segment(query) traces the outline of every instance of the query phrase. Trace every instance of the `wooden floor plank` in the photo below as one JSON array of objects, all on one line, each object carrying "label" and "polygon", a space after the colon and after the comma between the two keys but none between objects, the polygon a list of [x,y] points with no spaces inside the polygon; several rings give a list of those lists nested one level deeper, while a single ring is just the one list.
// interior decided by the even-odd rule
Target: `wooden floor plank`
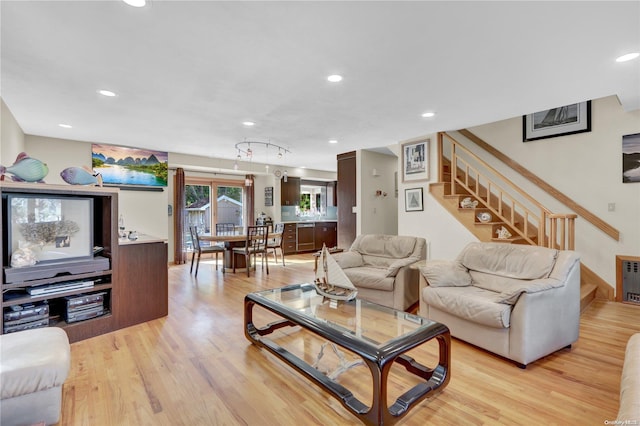
[{"label": "wooden floor plank", "polygon": [[[203,258],[197,278],[189,273],[189,264],[169,267],[169,316],[164,318],[71,344],[72,368],[63,390],[62,425],[356,425],[361,423],[334,399],[268,352],[250,344],[243,335],[243,299],[246,293],[290,284],[310,281],[313,277],[313,256],[308,255],[287,256],[285,267],[271,263],[269,275],[259,269],[248,278],[245,273],[217,272],[211,259]],[[640,332],[640,306],[595,300],[582,314],[579,341],[570,349],[562,350],[530,365],[525,371],[505,360],[456,339],[452,340],[451,381],[444,391],[418,405],[400,422],[404,425],[447,424],[492,425],[569,424],[600,425],[616,417],[621,372],[626,342],[633,333]],[[323,341],[309,332],[284,328],[273,337],[307,361],[313,362]],[[371,380],[365,367],[356,367],[338,379],[366,403],[370,398]],[[393,367],[389,393],[397,396],[414,379],[399,367]],[[427,362],[437,359],[437,347],[426,345],[410,352],[416,359]],[[323,361],[329,367],[337,358],[329,353]]]}]

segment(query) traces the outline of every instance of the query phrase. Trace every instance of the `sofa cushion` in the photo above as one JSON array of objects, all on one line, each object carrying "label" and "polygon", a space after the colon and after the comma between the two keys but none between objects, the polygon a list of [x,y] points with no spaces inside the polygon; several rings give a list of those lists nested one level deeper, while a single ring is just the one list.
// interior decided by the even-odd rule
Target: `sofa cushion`
[{"label": "sofa cushion", "polygon": [[395,277],[386,277],[386,269],[376,268],[375,267],[363,266],[364,267],[345,269],[344,272],[351,281],[353,283],[358,287],[368,288],[385,291],[393,291],[394,287]]},{"label": "sofa cushion", "polygon": [[362,254],[377,257],[384,257],[396,259],[408,257],[412,255],[416,244],[416,237],[408,236],[399,236],[389,235],[374,234],[370,235],[361,235],[353,244],[351,250],[355,250]]},{"label": "sofa cushion", "polygon": [[361,254],[355,251],[348,251],[346,252],[338,253],[331,255],[338,264],[341,269],[353,268],[363,266],[364,263]]},{"label": "sofa cushion", "polygon": [[558,250],[543,247],[497,243],[474,243],[467,245],[458,258],[461,264],[470,270],[519,279],[532,279],[547,278],[553,269],[558,254]]},{"label": "sofa cushion", "polygon": [[511,305],[499,303],[500,294],[472,286],[466,287],[424,287],[422,295],[423,300],[429,305],[463,319],[473,322],[496,328],[508,328],[510,324]]},{"label": "sofa cushion", "polygon": [[472,284],[471,276],[466,268],[465,268],[456,261],[438,260],[427,261],[425,266],[420,267],[420,271],[431,287],[456,286],[468,286]]}]

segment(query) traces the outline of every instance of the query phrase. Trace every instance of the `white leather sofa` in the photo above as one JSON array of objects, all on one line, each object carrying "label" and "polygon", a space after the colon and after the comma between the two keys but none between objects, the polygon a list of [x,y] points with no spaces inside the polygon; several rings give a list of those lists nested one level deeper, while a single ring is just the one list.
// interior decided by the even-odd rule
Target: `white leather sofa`
[{"label": "white leather sofa", "polygon": [[59,422],[61,412],[62,388],[70,369],[70,346],[66,333],[58,327],[46,327],[0,335],[0,379],[1,389],[0,412],[0,425],[5,426],[19,426],[43,423],[49,425]]},{"label": "white leather sofa", "polygon": [[633,424],[640,425],[640,332],[632,336],[627,343],[621,379],[619,412],[617,418],[617,424]]},{"label": "white leather sofa", "polygon": [[447,325],[453,336],[516,362],[521,367],[562,348],[569,346],[578,339],[580,310],[580,273],[579,256],[574,251],[562,251],[533,246],[475,242],[467,245],[454,261],[430,261],[420,268],[421,276],[420,315]]},{"label": "white leather sofa", "polygon": [[358,297],[369,301],[400,310],[405,310],[419,301],[419,271],[408,267],[414,263],[426,258],[426,239],[418,237],[375,234],[358,235],[348,251],[332,255],[354,285],[358,290]]}]

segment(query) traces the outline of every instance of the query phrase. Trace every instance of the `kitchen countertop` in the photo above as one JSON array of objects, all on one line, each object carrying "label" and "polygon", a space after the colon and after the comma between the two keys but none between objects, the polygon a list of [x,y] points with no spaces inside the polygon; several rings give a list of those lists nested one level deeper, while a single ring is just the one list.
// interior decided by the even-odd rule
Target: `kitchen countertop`
[{"label": "kitchen countertop", "polygon": [[119,238],[119,245],[130,245],[139,244],[152,243],[156,243],[160,242],[167,243],[167,240],[144,234],[138,234],[138,238],[136,240],[132,240],[128,238]]},{"label": "kitchen countertop", "polygon": [[322,219],[318,220],[312,219],[314,220],[304,220],[286,221],[282,221],[282,223],[287,224],[310,223],[316,223],[333,222],[337,222],[337,219]]}]

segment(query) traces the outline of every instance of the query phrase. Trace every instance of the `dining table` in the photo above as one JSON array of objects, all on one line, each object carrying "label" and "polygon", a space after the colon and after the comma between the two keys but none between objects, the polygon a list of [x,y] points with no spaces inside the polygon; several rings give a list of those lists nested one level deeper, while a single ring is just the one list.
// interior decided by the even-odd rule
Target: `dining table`
[{"label": "dining table", "polygon": [[[224,261],[224,268],[227,269],[233,270],[233,265],[235,261],[236,270],[246,271],[246,260],[244,255],[233,256],[233,247],[244,247],[247,239],[247,235],[242,233],[238,234],[220,235],[215,235],[205,234],[199,235],[200,240],[205,241],[219,243],[224,243],[225,248]],[[274,233],[276,232],[267,234],[267,239],[269,240],[282,237],[282,233]]]}]

